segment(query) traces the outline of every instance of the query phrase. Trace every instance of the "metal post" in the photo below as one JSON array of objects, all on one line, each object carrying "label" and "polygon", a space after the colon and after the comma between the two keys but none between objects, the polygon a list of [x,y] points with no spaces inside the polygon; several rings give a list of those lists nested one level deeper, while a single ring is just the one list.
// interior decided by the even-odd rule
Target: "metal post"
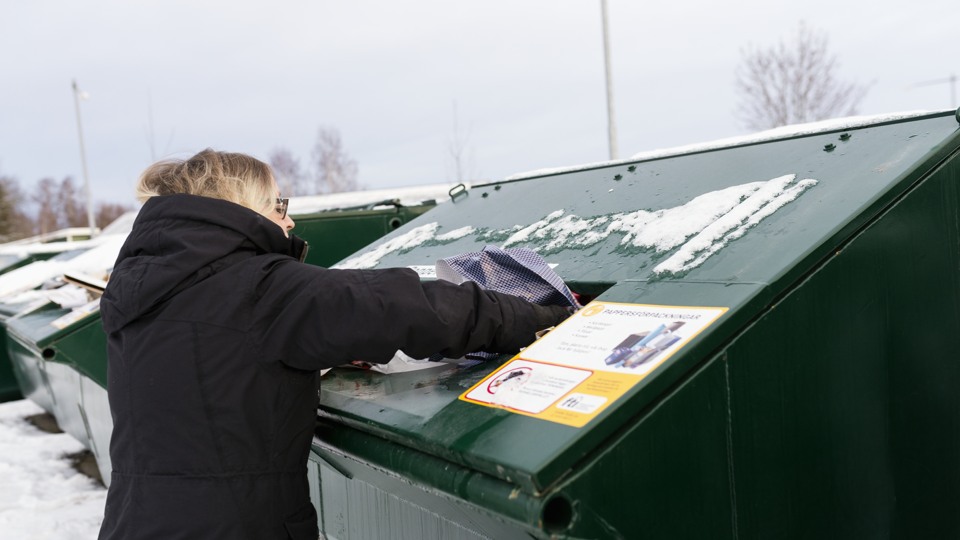
[{"label": "metal post", "polygon": [[75,101],[75,107],[78,131],[82,169],[84,181],[84,193],[86,200],[89,234],[92,239],[96,232],[91,192],[84,145],[80,109],[80,103],[81,93],[74,79],[72,85]]},{"label": "metal post", "polygon": [[951,97],[952,107],[958,107],[956,96],[956,86],[957,78],[956,74],[951,74],[949,79],[951,84]]},{"label": "metal post", "polygon": [[610,60],[610,50],[608,28],[607,1],[601,0],[602,21],[606,83],[607,111],[608,121],[608,131],[610,160],[618,159],[618,149],[617,144],[612,83],[612,76]]}]

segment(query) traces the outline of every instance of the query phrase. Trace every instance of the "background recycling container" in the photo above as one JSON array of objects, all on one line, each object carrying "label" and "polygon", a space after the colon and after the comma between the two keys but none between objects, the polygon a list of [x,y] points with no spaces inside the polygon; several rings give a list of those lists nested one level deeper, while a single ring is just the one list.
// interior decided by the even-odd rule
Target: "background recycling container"
[{"label": "background recycling container", "polygon": [[293,232],[308,242],[310,246],[305,262],[319,266],[328,267],[388,233],[393,231],[436,206],[436,201],[425,201],[419,204],[408,206],[402,204],[397,200],[386,200],[381,202],[348,208],[334,209],[304,214],[290,214],[296,224]]},{"label": "background recycling container", "polygon": [[[7,353],[6,334],[2,324],[7,318],[16,314],[25,307],[25,303],[18,302],[10,303],[0,301],[0,402],[15,400],[23,397]],[[0,275],[10,272],[34,262],[46,260],[58,254],[53,250],[37,253],[26,253],[17,255],[7,254],[0,254]]]},{"label": "background recycling container", "polygon": [[33,359],[32,354],[30,362],[18,362],[15,366],[10,353],[10,341],[7,334],[6,325],[10,318],[22,313],[30,311],[38,307],[35,302],[0,302],[0,351],[0,373],[3,384],[5,401],[26,398],[33,401],[46,411],[53,413],[53,402],[41,368]]},{"label": "background recycling container", "polygon": [[[36,402],[39,394],[47,393],[42,399],[49,399],[49,412],[54,415],[60,428],[85,445],[89,445],[88,431],[82,406],[80,374],[75,363],[65,363],[63,355],[59,356],[53,345],[72,333],[92,324],[91,310],[99,310],[96,303],[74,309],[63,308],[52,302],[39,309],[12,317],[6,321],[8,341],[8,350],[16,376],[26,397]],[[104,365],[105,349],[75,351],[74,359],[94,357],[96,363]]]},{"label": "background recycling container", "polygon": [[310,460],[311,490],[327,539],[431,538],[960,538],[960,313],[960,133],[952,112],[819,124],[810,130],[693,151],[636,156],[633,160],[474,187],[469,196],[441,206],[343,262],[339,267],[414,267],[427,279],[435,260],[492,245],[535,248],[573,289],[594,301],[518,355],[471,366],[447,365],[395,374],[336,367],[322,378],[318,426]]},{"label": "background recycling container", "polygon": [[[48,412],[53,413],[53,398],[50,394],[48,385],[44,383],[44,374],[40,365],[33,361],[24,361],[15,367],[10,352],[10,347],[6,327],[7,321],[19,314],[26,314],[49,303],[39,292],[31,297],[22,290],[0,298],[0,401],[6,401],[27,398],[36,403]],[[28,288],[45,280],[45,274],[28,264],[13,269],[7,276],[17,281],[25,283]],[[87,248],[70,250],[59,253],[46,253],[30,262],[46,266],[60,264],[68,264],[70,260],[85,252]],[[56,256],[48,260],[47,254]]]},{"label": "background recycling container", "polygon": [[16,314],[26,306],[22,303],[10,303],[0,302],[0,402],[22,399],[23,395],[20,388],[7,352],[7,340],[5,328],[3,325],[3,321]]},{"label": "background recycling container", "polygon": [[[18,380],[14,373],[8,353],[5,321],[16,314],[25,313],[45,304],[46,300],[36,298],[43,293],[37,293],[29,300],[23,297],[48,286],[59,286],[59,279],[66,270],[78,270],[94,274],[105,272],[113,263],[121,243],[132,225],[136,212],[128,212],[103,229],[97,237],[89,239],[89,228],[72,228],[0,245],[0,259],[14,258],[19,261],[0,270],[0,401],[19,399],[26,396],[51,413],[53,400],[44,384],[40,384],[39,372],[36,379],[31,378]],[[21,383],[27,384],[29,388],[25,393],[20,390]]]},{"label": "background recycling container", "polygon": [[106,336],[103,327],[98,306],[87,315],[71,323],[71,331],[64,331],[60,337],[47,343],[43,353],[48,366],[55,364],[64,366],[72,370],[76,377],[78,390],[80,419],[84,431],[81,439],[94,456],[101,478],[105,485],[109,486],[112,469],[109,452],[109,443],[113,426],[107,391]]}]

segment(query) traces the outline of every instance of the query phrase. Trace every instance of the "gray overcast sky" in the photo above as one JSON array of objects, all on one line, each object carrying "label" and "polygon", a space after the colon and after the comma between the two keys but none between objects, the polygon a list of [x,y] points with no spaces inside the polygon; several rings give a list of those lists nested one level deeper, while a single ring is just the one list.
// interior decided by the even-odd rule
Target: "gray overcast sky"
[{"label": "gray overcast sky", "polygon": [[[370,189],[454,181],[455,175],[447,150],[454,126],[454,104],[467,147],[470,178],[493,180],[528,170],[600,161],[608,158],[600,0],[430,0],[333,2],[328,0],[220,1],[0,0],[0,174],[14,176],[27,191],[42,177],[82,179],[71,79],[91,96],[80,105],[94,199],[133,203],[132,187],[139,172],[156,157],[182,157],[206,147],[250,153],[265,160],[273,148],[286,147],[306,163],[319,126],[337,127],[347,152],[359,163],[360,182]],[[950,85],[911,86],[959,74],[956,0],[856,0],[651,2],[608,0],[620,156],[748,133],[735,118],[734,72],[745,45],[769,46],[792,34],[801,20],[827,33],[843,79],[872,85],[858,112],[869,114],[952,108]]]}]

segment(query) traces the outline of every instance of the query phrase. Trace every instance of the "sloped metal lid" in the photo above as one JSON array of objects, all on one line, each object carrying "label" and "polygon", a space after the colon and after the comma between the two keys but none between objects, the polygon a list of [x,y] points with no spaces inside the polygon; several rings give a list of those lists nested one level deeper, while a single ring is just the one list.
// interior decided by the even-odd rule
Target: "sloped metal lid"
[{"label": "sloped metal lid", "polygon": [[468,368],[441,366],[415,372],[388,375],[344,369],[332,370],[322,382],[321,413],[360,429],[491,475],[536,492],[558,480],[583,457],[615,441],[616,433],[666,396],[714,352],[770,306],[774,299],[799,285],[805,276],[947,159],[955,159],[960,142],[957,119],[951,112],[642,161],[612,165],[475,187],[468,196],[435,209],[341,263],[346,268],[416,267],[429,280],[429,270],[439,258],[478,250],[486,244],[537,250],[575,292],[602,293],[596,300],[633,305],[723,308],[720,315],[585,425],[578,427],[466,401],[460,397],[510,358]]}]

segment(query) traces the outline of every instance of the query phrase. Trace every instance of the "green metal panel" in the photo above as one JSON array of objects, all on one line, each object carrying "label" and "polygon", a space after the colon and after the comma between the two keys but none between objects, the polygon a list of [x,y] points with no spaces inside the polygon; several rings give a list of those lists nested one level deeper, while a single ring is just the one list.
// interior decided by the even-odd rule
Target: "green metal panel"
[{"label": "green metal panel", "polygon": [[[70,429],[63,429],[82,442],[93,452],[103,481],[109,486],[112,468],[109,453],[109,443],[113,425],[106,389],[107,376],[106,336],[103,330],[100,312],[96,311],[65,328],[64,333],[46,344],[44,359],[48,371],[62,370],[60,376],[51,375],[48,379],[54,394],[59,400],[76,399],[76,409],[63,414]],[[74,386],[67,386],[63,381],[76,382]],[[65,394],[67,398],[61,398],[60,394]]]},{"label": "green metal panel", "polygon": [[[84,366],[83,373],[105,369],[105,347],[91,350],[87,348],[106,341],[96,338],[96,327],[89,316],[59,328],[51,324],[72,311],[49,304],[44,308],[10,318],[5,322],[10,340],[9,352],[25,397],[38,403],[56,417],[58,423],[63,430],[84,444],[88,444],[89,435],[83,410],[80,386],[81,373],[77,361]],[[54,345],[82,329],[89,329],[82,334],[84,338],[59,349]],[[71,352],[69,356],[57,353],[65,349]],[[92,335],[94,343],[89,342]]]},{"label": "green metal panel", "polygon": [[[384,442],[356,433],[357,439],[343,442],[335,448],[323,444],[315,446],[310,456],[310,469],[313,473],[312,498],[318,509],[318,519],[327,539],[338,540],[365,538],[382,538],[387,530],[394,538],[415,538],[427,540],[472,539],[494,538],[499,540],[524,539],[530,538],[522,529],[481,507],[468,504],[441,491],[431,488],[419,477],[415,480],[383,473],[384,469],[369,461],[344,454],[343,450],[352,444],[381,446]],[[421,471],[438,465],[448,478],[457,479],[464,487],[461,492],[467,491],[491,493],[510,486],[486,484],[483,478],[471,479],[468,471],[456,470],[425,455],[413,455]],[[520,506],[520,501],[514,500],[512,507]],[[378,512],[369,512],[370,507],[376,507]],[[373,455],[385,455],[382,450]]]},{"label": "green metal panel", "polygon": [[53,341],[69,332],[69,328],[61,329],[54,327],[50,323],[69,313],[70,309],[62,308],[50,302],[43,308],[13,317],[7,320],[6,324],[9,334],[41,351]]},{"label": "green metal panel", "polygon": [[108,486],[110,485],[112,468],[109,452],[109,445],[113,427],[111,412],[106,388],[85,375],[80,375],[81,413],[86,429],[89,448],[95,457],[102,480]]},{"label": "green metal panel", "polygon": [[952,160],[833,253],[829,259],[742,335],[727,351],[731,374],[734,467],[737,483],[741,532],[747,537],[775,537],[802,530],[802,537],[891,538],[952,538],[960,536],[960,516],[954,511],[960,498],[960,394],[960,365],[956,351],[960,350],[960,287],[957,264],[960,259],[960,161]]},{"label": "green metal panel", "polygon": [[66,329],[66,333],[47,345],[52,353],[50,361],[64,363],[70,366],[105,390],[107,385],[106,337],[100,316],[100,312],[96,311]]},{"label": "green metal panel", "polygon": [[333,210],[292,216],[296,223],[294,232],[308,242],[310,246],[306,263],[326,267],[330,266],[363,247],[400,227],[411,220],[433,208],[435,203],[425,203],[417,206],[391,206],[386,208],[375,205],[356,209]]},{"label": "green metal panel", "polygon": [[[15,400],[23,397],[21,393],[7,352],[5,328],[0,324],[0,402]],[[52,253],[42,253],[19,256],[6,255],[0,256],[0,275],[39,260],[46,260],[56,254]],[[10,310],[16,306],[0,302],[0,323],[7,317],[17,313]]]},{"label": "green metal panel", "polygon": [[[32,359],[28,362],[21,362],[19,366],[15,366],[10,353],[10,346],[7,334],[6,323],[11,317],[30,309],[30,302],[18,302],[0,301],[0,402],[24,398],[28,393],[43,403],[50,403],[49,393],[40,382],[40,373],[36,369],[36,364]],[[45,409],[52,405],[46,405]],[[22,392],[21,388],[27,389]]]},{"label": "green metal panel", "polygon": [[45,366],[40,352],[33,343],[21,341],[7,332],[6,349],[14,374],[23,397],[34,402],[46,411],[53,414],[54,408],[54,398],[50,391]]},{"label": "green metal panel", "polygon": [[[321,525],[333,538],[376,539],[393,526],[436,527],[451,521],[468,528],[457,537],[510,538],[543,538],[559,534],[572,538],[733,538],[732,488],[728,480],[729,457],[727,431],[728,405],[725,365],[716,361],[670,392],[663,404],[627,423],[609,437],[593,440],[597,453],[571,466],[562,482],[540,494],[529,494],[508,480],[499,480],[468,467],[460,466],[332,422],[321,424],[312,458],[323,471],[319,482],[324,494],[315,501],[322,510]],[[376,492],[378,509],[388,504],[392,508],[418,508],[403,519],[371,524],[370,506],[362,501],[347,502],[355,492]],[[442,536],[418,536],[412,530],[397,537],[446,538]]]},{"label": "green metal panel", "polygon": [[16,376],[7,351],[7,339],[6,332],[0,324],[0,402],[4,402],[23,398],[18,385]]},{"label": "green metal panel", "polygon": [[[960,323],[957,157],[960,140],[954,115],[938,114],[729,148],[476,187],[469,196],[439,208],[341,263],[348,267],[362,255],[379,267],[432,265],[435,260],[530,233],[520,245],[538,249],[574,289],[620,303],[729,307],[727,313],[581,429],[458,400],[458,396],[508,358],[469,368],[444,367],[396,375],[334,369],[322,382],[321,409],[324,425],[314,451],[350,474],[358,465],[372,470],[362,482],[388,493],[391,478],[473,508],[514,530],[539,538],[860,537],[956,537],[960,479],[955,459],[960,443],[960,408],[952,390],[960,381],[955,327]],[[659,219],[703,196],[789,175],[811,180],[794,199],[762,216],[730,238],[698,262],[671,272],[655,272],[684,248],[634,245],[610,223],[640,209]],[[416,514],[425,521],[451,520],[483,535],[483,527],[451,514],[437,517],[425,510]],[[373,538],[377,534],[360,528],[337,531],[338,538]],[[419,494],[409,493],[395,504],[430,508]],[[471,482],[484,483],[482,491],[464,489]],[[374,511],[362,500],[355,512]],[[662,220],[650,227],[683,226]],[[419,241],[400,242],[417,230]],[[559,228],[560,212],[571,228]],[[402,248],[382,250],[387,241]]]}]

